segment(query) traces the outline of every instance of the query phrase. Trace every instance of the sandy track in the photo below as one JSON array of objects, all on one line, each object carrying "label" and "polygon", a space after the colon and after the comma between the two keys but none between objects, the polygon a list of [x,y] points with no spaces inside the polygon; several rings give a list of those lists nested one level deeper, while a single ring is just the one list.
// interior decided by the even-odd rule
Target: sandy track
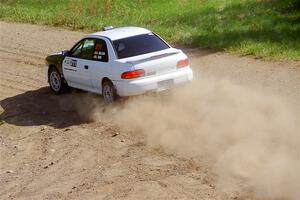
[{"label": "sandy track", "polygon": [[[83,35],[83,33],[32,25],[0,22],[0,103],[1,119],[7,122],[0,126],[0,199],[227,199],[236,198],[235,193],[226,197],[215,189],[215,178],[207,165],[198,161],[164,153],[161,149],[152,148],[145,144],[145,137],[137,132],[126,131],[112,124],[100,122],[91,122],[88,115],[83,114],[77,110],[78,106],[84,107],[88,113],[93,109],[84,97],[90,94],[74,91],[63,96],[54,96],[48,89],[43,70],[44,58],[47,54],[68,48]],[[192,64],[196,77],[205,77],[226,78],[246,87],[262,91],[266,94],[277,95],[285,99],[295,112],[299,114],[300,88],[300,69],[299,62],[268,62],[246,57],[238,57],[226,54],[188,49],[186,51],[191,57]]]}]

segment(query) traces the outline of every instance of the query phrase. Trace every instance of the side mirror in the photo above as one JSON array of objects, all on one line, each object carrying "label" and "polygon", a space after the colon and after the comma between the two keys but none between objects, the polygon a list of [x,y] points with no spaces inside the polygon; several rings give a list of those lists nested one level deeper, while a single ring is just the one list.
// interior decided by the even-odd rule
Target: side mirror
[{"label": "side mirror", "polygon": [[63,50],[62,53],[63,56],[68,56],[70,53],[70,51],[68,50]]}]

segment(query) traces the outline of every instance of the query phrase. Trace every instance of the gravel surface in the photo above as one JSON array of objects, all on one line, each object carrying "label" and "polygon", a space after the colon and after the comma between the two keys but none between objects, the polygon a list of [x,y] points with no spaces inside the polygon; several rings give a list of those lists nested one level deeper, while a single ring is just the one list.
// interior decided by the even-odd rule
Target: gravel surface
[{"label": "gravel surface", "polygon": [[[48,54],[69,48],[85,34],[58,28],[33,25],[0,22],[0,119],[5,121],[0,126],[0,199],[208,199],[254,199],[251,193],[240,196],[236,194],[225,194],[215,188],[215,176],[211,169],[210,165],[205,162],[169,153],[160,148],[152,147],[146,143],[145,136],[137,131],[128,130],[110,123],[90,120],[89,116],[77,110],[78,102],[87,112],[91,112],[93,108],[83,99],[89,94],[75,90],[62,96],[56,96],[51,93],[44,76],[44,58]],[[217,79],[227,79],[243,87],[260,91],[266,95],[273,95],[280,96],[293,111],[299,117],[300,87],[300,63],[295,61],[281,62],[264,61],[250,57],[240,57],[235,55],[204,50],[187,49],[183,50],[189,55],[196,79],[211,77]],[[91,95],[100,101],[102,96]]]}]

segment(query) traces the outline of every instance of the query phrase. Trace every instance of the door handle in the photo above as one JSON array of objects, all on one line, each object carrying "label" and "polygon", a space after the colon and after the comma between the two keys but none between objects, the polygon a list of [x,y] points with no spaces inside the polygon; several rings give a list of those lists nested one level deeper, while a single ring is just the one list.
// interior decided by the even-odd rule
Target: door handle
[{"label": "door handle", "polygon": [[87,65],[85,65],[84,68],[87,69],[90,67]]}]

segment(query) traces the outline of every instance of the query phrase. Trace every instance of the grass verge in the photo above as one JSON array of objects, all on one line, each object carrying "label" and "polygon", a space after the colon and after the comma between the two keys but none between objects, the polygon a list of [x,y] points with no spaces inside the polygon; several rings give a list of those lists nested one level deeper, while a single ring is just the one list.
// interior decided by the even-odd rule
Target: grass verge
[{"label": "grass verge", "polygon": [[0,126],[6,123],[5,121],[0,119]]},{"label": "grass verge", "polygon": [[124,26],[132,25],[146,27],[158,33],[169,41],[183,45],[235,52],[245,55],[253,55],[269,59],[284,60],[300,60],[300,0],[294,0],[181,0],[130,0],[126,1],[120,0],[42,0],[0,0],[0,19],[5,20],[48,25],[70,27],[75,30],[96,31],[105,25]]}]

